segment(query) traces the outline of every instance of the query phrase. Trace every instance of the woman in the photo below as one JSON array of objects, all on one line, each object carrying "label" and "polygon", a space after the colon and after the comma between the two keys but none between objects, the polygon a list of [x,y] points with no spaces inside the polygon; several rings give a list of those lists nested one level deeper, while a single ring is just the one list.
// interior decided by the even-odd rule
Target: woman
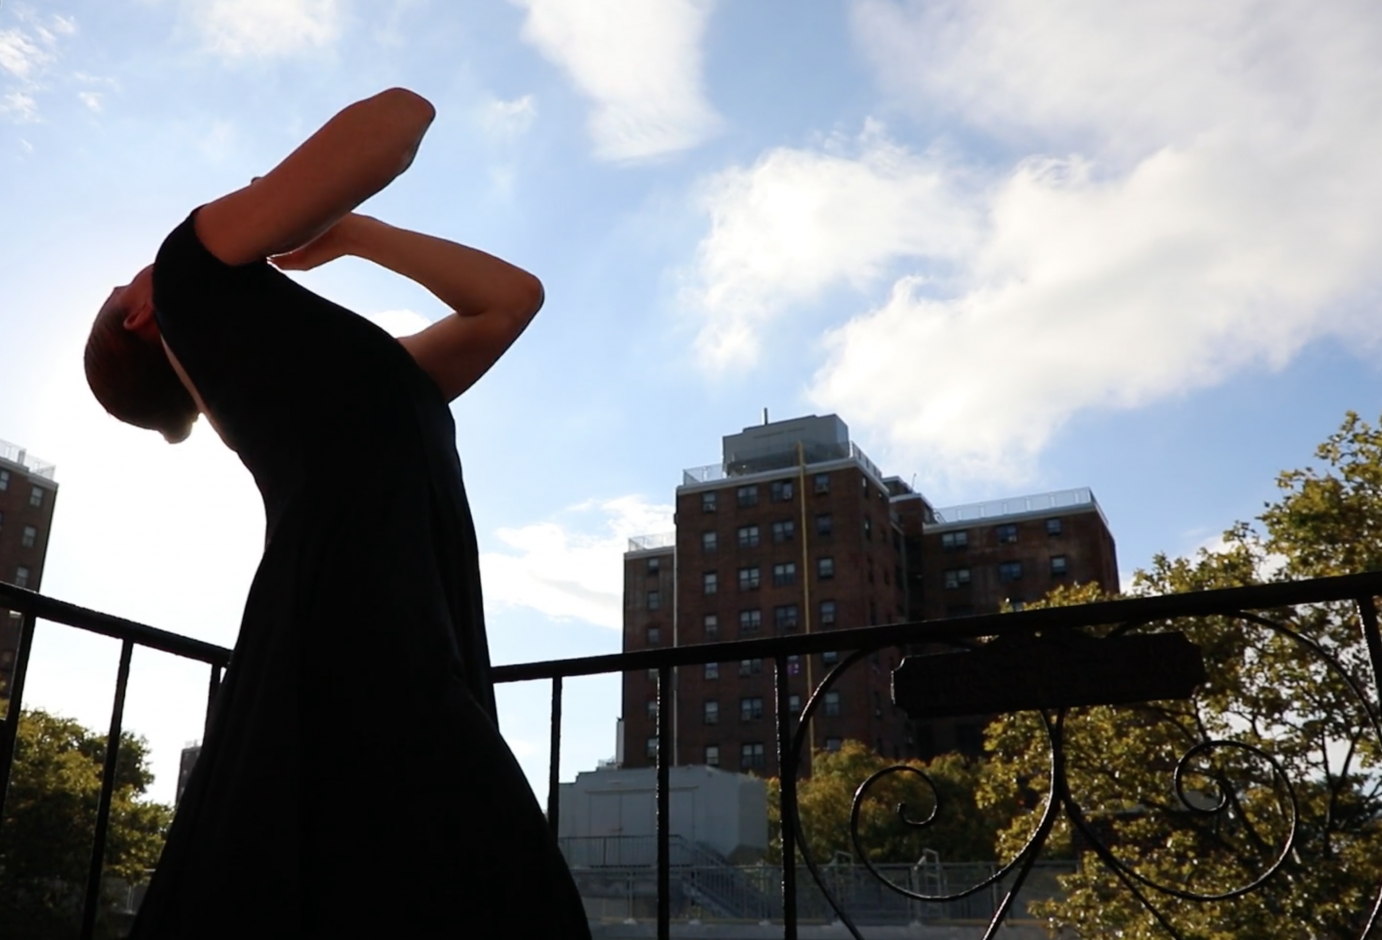
[{"label": "woman", "polygon": [[[478,379],[521,333],[543,302],[536,278],[481,251],[390,226],[352,211],[408,168],[435,110],[414,93],[394,88],[345,108],[266,176],[195,211],[165,239],[153,265],[113,292],[97,317],[86,352],[87,376],[98,399],[115,416],[180,442],[201,413],[249,468],[265,500],[267,543],[201,752],[131,936],[136,938],[589,937],[580,899],[524,776],[498,733],[482,613],[475,535],[464,492],[448,404]],[[401,341],[293,282],[277,269],[305,270],[347,254],[369,259],[424,285],[456,313]]]}]

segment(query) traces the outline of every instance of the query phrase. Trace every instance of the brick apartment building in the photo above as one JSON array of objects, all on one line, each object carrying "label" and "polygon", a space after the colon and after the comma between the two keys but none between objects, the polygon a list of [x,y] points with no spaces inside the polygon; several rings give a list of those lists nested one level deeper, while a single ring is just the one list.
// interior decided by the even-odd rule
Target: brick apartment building
[{"label": "brick apartment building", "polygon": [[[16,445],[0,440],[0,580],[33,590],[40,588],[58,486],[54,479],[55,468],[33,458]],[[0,696],[9,685],[18,652],[21,616],[17,613],[0,608]]]},{"label": "brick apartment building", "polygon": [[[938,511],[898,477],[885,477],[848,435],[847,426],[834,414],[767,423],[724,438],[722,463],[686,471],[676,494],[675,534],[632,540],[625,556],[624,650],[806,632],[996,611],[1006,598],[1017,602],[1042,596],[1054,583],[1095,580],[1111,589],[1117,584],[1113,539],[1090,491],[1083,490]],[[773,662],[750,660],[675,671],[672,761],[776,776]],[[812,746],[834,750],[845,738],[864,741],[889,758],[929,757],[942,750],[975,750],[984,718],[950,720],[914,727],[891,704],[891,675],[898,653],[886,650],[867,658],[841,677],[812,722]],[[624,676],[621,758],[625,766],[650,766],[656,757],[656,671]],[[790,707],[796,710],[839,657],[835,653],[789,661]]]}]

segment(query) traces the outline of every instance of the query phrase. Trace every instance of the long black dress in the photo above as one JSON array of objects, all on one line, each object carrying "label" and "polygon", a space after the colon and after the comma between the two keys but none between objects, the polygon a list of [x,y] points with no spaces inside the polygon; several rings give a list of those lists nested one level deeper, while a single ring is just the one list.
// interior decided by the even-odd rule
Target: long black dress
[{"label": "long black dress", "polygon": [[463,488],[451,414],[437,387],[398,343],[374,325],[296,284],[264,261],[232,268],[215,259],[195,235],[195,211],[162,244],[153,271],[156,316],[164,337],[262,492],[267,514],[266,548],[247,600],[239,636],[201,752],[130,937],[151,940],[389,937],[561,938],[590,936],[581,901],[526,779],[498,732],[482,611],[475,532]]}]

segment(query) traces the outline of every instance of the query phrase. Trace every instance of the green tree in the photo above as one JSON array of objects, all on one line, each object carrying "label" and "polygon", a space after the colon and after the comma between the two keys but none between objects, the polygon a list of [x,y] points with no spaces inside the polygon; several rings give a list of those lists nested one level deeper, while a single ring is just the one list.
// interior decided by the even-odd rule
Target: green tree
[{"label": "green tree", "polygon": [[[36,940],[75,935],[90,858],[105,752],[105,735],[92,732],[75,721],[37,710],[24,710],[19,723],[14,766],[0,826],[0,923],[5,924],[4,940]],[[153,779],[147,764],[147,744],[142,738],[126,733],[121,736],[105,856],[105,873],[134,884],[156,863],[172,813],[171,807],[142,799]],[[111,925],[103,917],[101,934],[113,937]]]},{"label": "green tree", "polygon": [[[1292,822],[1287,777],[1298,807],[1298,836],[1278,871],[1261,888],[1238,899],[1207,903],[1183,901],[1138,885],[1184,936],[1231,940],[1267,937],[1356,939],[1382,879],[1382,744],[1349,680],[1369,695],[1371,679],[1357,613],[1351,604],[1327,604],[1266,614],[1280,629],[1241,618],[1215,617],[1149,626],[1182,630],[1203,649],[1210,679],[1189,702],[1157,702],[1135,707],[1071,709],[1060,726],[1070,791],[1095,839],[1140,875],[1168,887],[1212,896],[1251,883],[1281,855]],[[1224,533],[1222,546],[1187,559],[1157,555],[1148,569],[1137,571],[1130,593],[1147,596],[1382,569],[1382,433],[1350,413],[1340,430],[1316,451],[1324,467],[1283,472],[1278,478],[1279,496],[1259,517],[1260,528],[1240,522]],[[1154,938],[1170,935],[1094,853],[1092,842],[1062,819],[1049,848],[1081,857],[1079,873],[1064,879],[1068,897],[1032,906],[1052,924],[1088,937]],[[1000,839],[1000,852],[1014,852],[1032,831],[1045,803],[1051,757],[1042,716],[1028,713],[1005,716],[990,726],[980,802],[992,806],[1039,794],[1030,810],[1018,814]],[[1087,588],[1054,594],[1044,603],[1055,606],[1096,600],[1097,591]],[[1207,739],[1225,739],[1246,744],[1193,749]],[[1184,758],[1181,792],[1174,787],[1175,770]]]},{"label": "green tree", "polygon": [[[857,855],[850,834],[850,817],[855,790],[875,772],[898,765],[911,769],[882,777],[869,790],[861,806],[859,831],[862,848],[875,863],[916,863],[925,849],[936,851],[944,861],[981,861],[993,858],[994,841],[1001,827],[1012,818],[1015,808],[998,799],[983,809],[974,802],[980,779],[980,765],[957,754],[941,755],[929,762],[889,760],[858,741],[846,740],[837,752],[817,751],[813,757],[811,776],[798,781],[798,801],[804,834],[815,860],[828,863],[838,851]],[[779,864],[781,857],[779,798],[780,781],[774,777],[768,781],[770,831],[774,833],[769,852],[769,860]],[[939,796],[939,808],[931,825],[918,828],[899,825],[899,806],[904,806],[907,818],[919,822],[928,818],[936,807]],[[924,773],[934,784],[934,790],[917,773]]]}]

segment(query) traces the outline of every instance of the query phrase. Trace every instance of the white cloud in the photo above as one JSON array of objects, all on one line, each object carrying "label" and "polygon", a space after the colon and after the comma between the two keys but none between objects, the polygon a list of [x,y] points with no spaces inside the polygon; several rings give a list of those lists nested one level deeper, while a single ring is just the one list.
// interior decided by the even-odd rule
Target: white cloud
[{"label": "white cloud", "polygon": [[862,289],[875,283],[898,258],[926,256],[938,260],[953,260],[974,249],[978,222],[972,207],[957,197],[953,187],[956,174],[938,154],[913,154],[891,142],[878,123],[870,122],[856,142],[833,137],[816,150],[780,148],[767,152],[751,168],[732,168],[715,175],[702,187],[701,202],[710,219],[710,231],[699,246],[695,281],[690,300],[707,318],[696,344],[702,362],[715,369],[755,362],[761,329],[796,303],[808,302],[841,281]]},{"label": "white cloud", "polygon": [[[869,285],[892,259],[891,289],[825,337],[826,359],[809,389],[809,398],[887,442],[894,458],[964,473],[1016,480],[1066,420],[1085,409],[1136,407],[1223,381],[1247,367],[1280,367],[1313,338],[1338,333],[1375,341],[1380,329],[1357,313],[1358,298],[1375,285],[1382,256],[1382,142],[1382,59],[1375,55],[1382,20],[1360,3],[1296,8],[1280,3],[1126,2],[1114,17],[1098,7],[1068,2],[1057,9],[1014,2],[970,6],[869,1],[856,4],[856,30],[885,87],[921,116],[947,112],[1017,156],[966,165],[903,152],[895,160],[908,172],[874,176],[869,213],[832,215],[828,225],[801,219],[799,205],[752,200],[763,191],[839,192],[821,180],[870,175],[870,144],[847,158],[821,147],[771,153],[714,205],[700,265],[706,296],[806,299],[833,285]],[[729,321],[741,331],[731,344],[751,349],[762,321],[710,309],[705,336]],[[950,222],[957,243],[939,247],[917,233],[919,212]],[[730,239],[720,218],[754,220],[746,235]],[[731,258],[727,274],[706,261],[718,252]],[[914,208],[890,214],[890,198]]]},{"label": "white cloud", "polygon": [[22,92],[9,92],[0,98],[0,114],[10,115],[14,120],[22,123],[36,121],[38,117],[38,108],[36,100],[29,94]]},{"label": "white cloud", "polygon": [[343,0],[196,0],[184,9],[209,49],[229,59],[291,57],[331,45],[342,34],[344,22]]},{"label": "white cloud", "polygon": [[493,99],[484,107],[481,118],[484,129],[497,142],[507,144],[523,134],[530,128],[536,116],[536,105],[533,95],[529,94],[511,100]]},{"label": "white cloud", "polygon": [[18,29],[0,30],[0,67],[20,79],[28,79],[35,74],[38,69],[52,59],[52,55]]},{"label": "white cloud", "polygon": [[87,108],[94,112],[100,113],[103,110],[102,93],[85,91],[78,93],[78,97]]},{"label": "white cloud", "polygon": [[511,0],[528,10],[521,37],[566,71],[577,89],[594,103],[588,126],[599,159],[636,160],[694,147],[717,131],[722,121],[704,97],[701,78],[701,42],[713,0]]},{"label": "white cloud", "polygon": [[622,628],[623,557],[630,537],[672,530],[672,506],[651,504],[633,495],[602,502],[581,504],[563,513],[563,519],[575,519],[574,524],[551,520],[521,527],[500,529],[496,534],[508,551],[481,553],[481,565],[487,602],[530,608],[555,618],[573,618],[617,630]]}]

